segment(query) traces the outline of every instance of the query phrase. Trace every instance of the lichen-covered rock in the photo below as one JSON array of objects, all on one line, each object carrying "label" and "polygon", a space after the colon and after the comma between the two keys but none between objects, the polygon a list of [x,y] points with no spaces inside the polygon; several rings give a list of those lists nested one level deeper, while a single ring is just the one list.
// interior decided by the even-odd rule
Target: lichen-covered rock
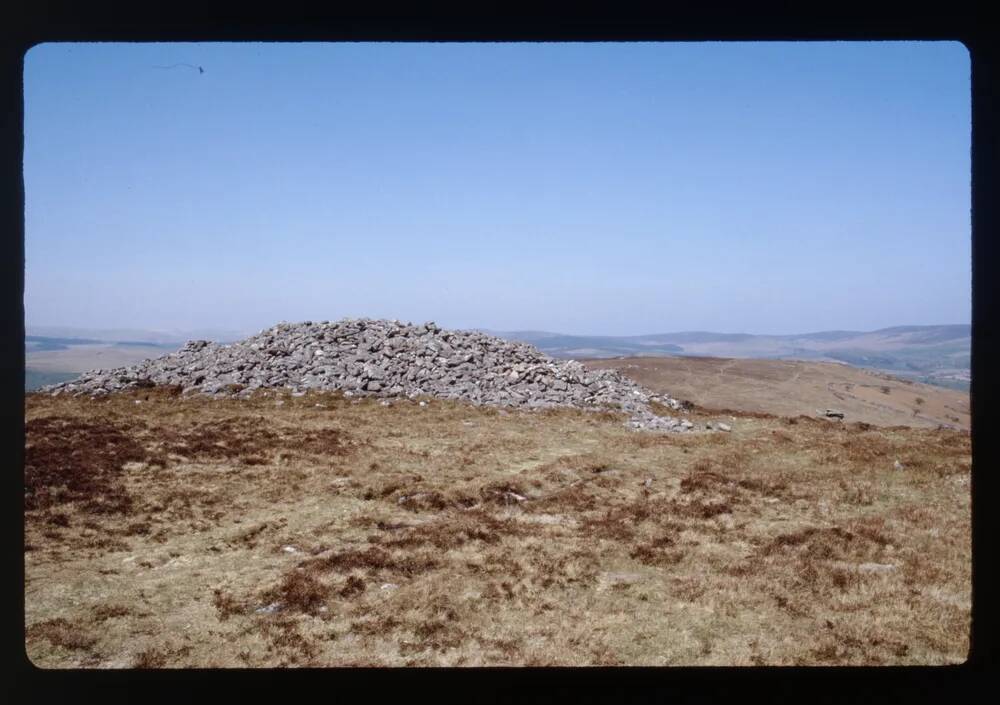
[{"label": "lichen-covered rock", "polygon": [[687,424],[653,414],[647,403],[653,400],[677,410],[682,405],[668,396],[656,396],[616,370],[587,370],[577,361],[555,360],[524,343],[509,341],[475,331],[442,330],[432,322],[419,325],[384,320],[346,319],[335,322],[281,323],[241,342],[225,345],[207,341],[190,341],[178,351],[128,367],[87,372],[75,380],[45,387],[40,391],[55,394],[84,394],[97,396],[150,385],[179,385],[185,392],[242,397],[262,388],[285,388],[297,394],[309,390],[345,390],[357,396],[394,397],[432,396],[507,407],[540,408],[558,406],[620,409],[630,415],[629,426],[639,429],[681,431]]}]

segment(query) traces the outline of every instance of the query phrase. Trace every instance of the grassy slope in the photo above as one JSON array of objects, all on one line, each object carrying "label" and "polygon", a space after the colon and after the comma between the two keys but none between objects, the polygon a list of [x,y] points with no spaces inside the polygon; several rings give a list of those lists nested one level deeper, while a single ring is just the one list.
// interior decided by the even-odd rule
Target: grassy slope
[{"label": "grassy slope", "polygon": [[795,415],[814,415],[817,409],[834,408],[846,412],[846,421],[858,421],[881,425],[907,425],[934,428],[941,424],[969,430],[971,419],[968,393],[909,381],[844,365],[817,362],[694,357],[664,357],[587,361],[588,368],[618,368],[645,386],[706,407]]},{"label": "grassy slope", "polygon": [[658,436],[627,431],[614,415],[569,411],[519,414],[446,402],[381,404],[322,395],[231,401],[178,398],[156,391],[97,399],[27,398],[26,645],[31,660],[43,667],[350,665],[689,664],[937,664],[961,662],[967,654],[970,611],[969,435],[958,431],[893,428],[747,415],[732,421],[733,433]]}]

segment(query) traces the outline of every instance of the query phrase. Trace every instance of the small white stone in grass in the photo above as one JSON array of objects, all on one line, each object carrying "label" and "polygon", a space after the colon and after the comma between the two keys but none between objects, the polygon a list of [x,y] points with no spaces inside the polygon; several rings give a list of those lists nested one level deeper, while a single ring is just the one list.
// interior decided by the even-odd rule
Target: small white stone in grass
[{"label": "small white stone in grass", "polygon": [[141,404],[142,402],[142,400],[138,400],[138,399],[133,402],[136,404]]},{"label": "small white stone in grass", "polygon": [[893,466],[895,470],[899,471],[903,470],[905,466],[897,459],[894,463],[894,466]]},{"label": "small white stone in grass", "polygon": [[292,546],[288,545],[283,547],[283,551],[287,553],[294,553],[298,552],[298,549]]},{"label": "small white stone in grass", "polygon": [[394,589],[399,586],[395,585],[397,584],[389,583],[384,583],[381,587],[382,590],[389,590]]},{"label": "small white stone in grass", "polygon": [[857,565],[858,570],[864,572],[869,572],[880,573],[889,572],[894,570],[898,567],[893,564],[883,564],[872,562],[865,562]]},{"label": "small white stone in grass", "polygon": [[718,429],[724,432],[731,432],[731,428],[728,424],[720,423],[718,424],[717,425]]},{"label": "small white stone in grass", "polygon": [[429,404],[425,401],[420,401],[419,404],[420,407],[425,407]]}]

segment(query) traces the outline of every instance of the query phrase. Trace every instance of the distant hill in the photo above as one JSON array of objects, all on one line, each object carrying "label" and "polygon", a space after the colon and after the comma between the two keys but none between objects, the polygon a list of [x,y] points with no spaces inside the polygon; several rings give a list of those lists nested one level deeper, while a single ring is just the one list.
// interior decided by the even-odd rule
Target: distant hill
[{"label": "distant hill", "polygon": [[105,345],[126,346],[159,347],[171,350],[178,348],[178,342],[164,342],[129,340],[114,341],[83,338],[60,338],[31,335],[25,335],[26,351],[37,352],[60,350],[66,350],[74,346]]},{"label": "distant hill", "polygon": [[172,343],[183,344],[189,340],[202,339],[224,343],[233,342],[246,337],[252,333],[220,329],[200,329],[181,331],[161,331],[137,329],[98,329],[61,326],[40,326],[28,325],[26,329],[26,338],[72,339],[76,341],[105,342],[119,342],[144,341],[137,344],[151,344],[155,345]]},{"label": "distant hill", "polygon": [[761,335],[696,331],[629,336],[578,336],[539,331],[489,332],[507,339],[525,341],[556,358],[600,359],[618,357],[675,355],[775,359],[796,359],[846,363],[858,367],[885,371],[908,379],[961,389],[968,389],[971,363],[971,326],[966,324],[927,326],[900,326],[871,331],[826,331],[788,335]]},{"label": "distant hill", "polygon": [[25,342],[26,351],[37,352],[68,349],[72,345],[98,344],[104,342],[96,339],[76,338],[64,338],[30,335],[25,335]]},{"label": "distant hill", "polygon": [[649,339],[636,344],[633,339],[607,336],[577,336],[554,333],[521,331],[523,332],[489,332],[509,340],[516,340],[529,343],[546,353],[555,357],[567,358],[602,357],[612,357],[633,355],[640,351],[644,354],[656,355],[679,354],[684,350],[676,344],[664,343]]}]

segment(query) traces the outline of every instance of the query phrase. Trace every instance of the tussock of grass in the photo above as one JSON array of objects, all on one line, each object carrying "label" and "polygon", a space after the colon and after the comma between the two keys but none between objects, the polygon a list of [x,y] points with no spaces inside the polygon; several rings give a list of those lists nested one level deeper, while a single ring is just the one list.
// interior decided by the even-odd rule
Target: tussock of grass
[{"label": "tussock of grass", "polygon": [[98,641],[95,637],[81,630],[79,626],[61,617],[35,623],[27,629],[26,636],[29,640],[41,639],[46,641],[53,646],[72,651],[87,651]]},{"label": "tussock of grass", "polygon": [[265,602],[277,602],[284,610],[292,610],[309,614],[316,613],[325,603],[331,592],[330,586],[323,583],[312,574],[301,570],[293,570],[285,574],[280,584],[275,588],[264,593],[263,597]]}]

